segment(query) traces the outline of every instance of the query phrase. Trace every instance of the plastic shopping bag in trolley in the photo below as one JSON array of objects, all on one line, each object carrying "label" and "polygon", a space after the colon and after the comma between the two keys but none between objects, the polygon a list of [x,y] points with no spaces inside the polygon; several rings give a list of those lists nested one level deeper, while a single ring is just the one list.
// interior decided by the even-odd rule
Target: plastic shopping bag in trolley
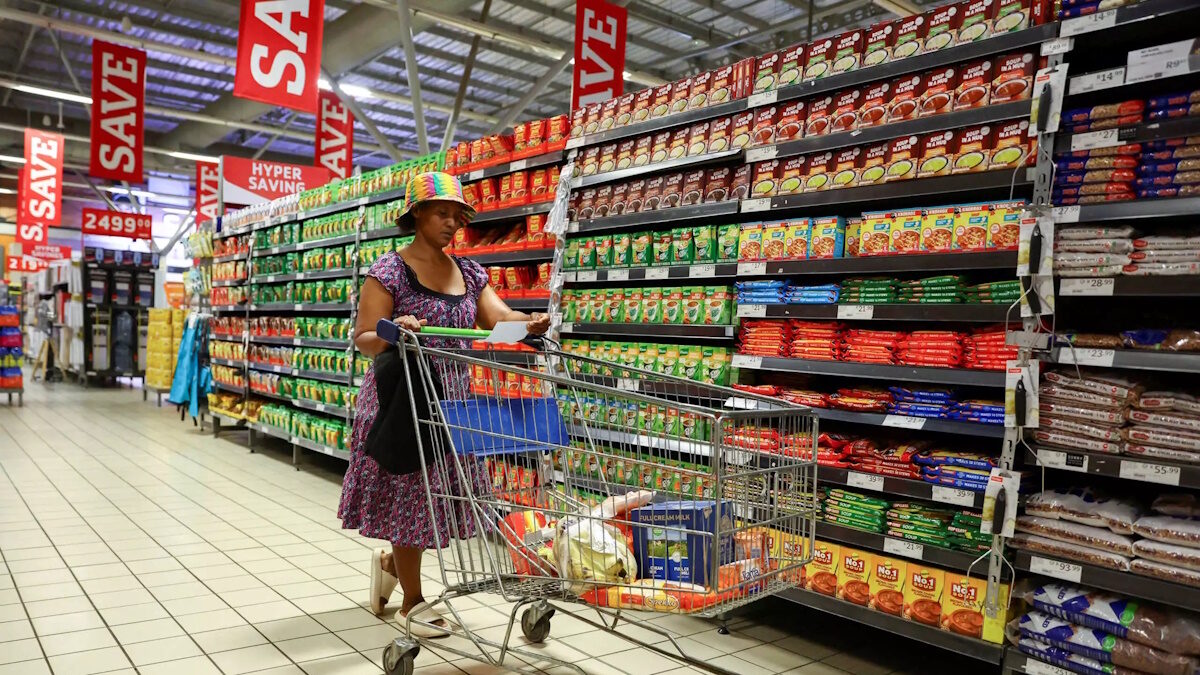
[{"label": "plastic shopping bag in trolley", "polygon": [[456,450],[461,454],[484,455],[540,451],[549,452],[555,447],[566,445],[569,439],[555,399],[549,398],[499,399],[479,398],[460,401],[442,401],[441,407],[448,434]]}]

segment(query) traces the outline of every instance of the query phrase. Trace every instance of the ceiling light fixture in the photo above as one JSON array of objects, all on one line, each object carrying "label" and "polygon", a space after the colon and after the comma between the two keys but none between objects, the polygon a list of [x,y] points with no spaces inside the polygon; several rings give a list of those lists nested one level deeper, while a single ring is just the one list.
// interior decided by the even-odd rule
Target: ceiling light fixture
[{"label": "ceiling light fixture", "polygon": [[213,163],[219,162],[220,158],[216,157],[184,152],[175,151],[167,153],[169,157],[191,161]]},{"label": "ceiling light fixture", "polygon": [[369,89],[363,86],[354,84],[342,83],[339,82],[339,88],[343,94],[356,98],[375,98],[375,94]]},{"label": "ceiling light fixture", "polygon": [[20,84],[12,87],[15,90],[31,94],[53,98],[88,105],[92,105],[92,97],[76,94],[29,85]]},{"label": "ceiling light fixture", "polygon": [[18,156],[4,155],[0,155],[0,162],[6,162],[23,164],[27,161],[22,157]]},{"label": "ceiling light fixture", "polygon": [[0,194],[17,194],[17,191],[12,189],[6,188],[0,188]]}]

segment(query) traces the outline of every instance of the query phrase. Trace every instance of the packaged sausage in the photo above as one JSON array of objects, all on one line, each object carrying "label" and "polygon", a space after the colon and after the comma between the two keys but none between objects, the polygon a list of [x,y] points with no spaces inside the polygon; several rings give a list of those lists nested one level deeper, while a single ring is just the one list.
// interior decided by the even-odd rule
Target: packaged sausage
[{"label": "packaged sausage", "polygon": [[1146,603],[1107,594],[1099,591],[1062,584],[1049,583],[1038,586],[1023,588],[1014,594],[1039,610],[1079,625],[1106,631],[1120,638],[1173,653],[1187,655],[1200,655],[1200,621],[1192,615],[1162,608]]}]

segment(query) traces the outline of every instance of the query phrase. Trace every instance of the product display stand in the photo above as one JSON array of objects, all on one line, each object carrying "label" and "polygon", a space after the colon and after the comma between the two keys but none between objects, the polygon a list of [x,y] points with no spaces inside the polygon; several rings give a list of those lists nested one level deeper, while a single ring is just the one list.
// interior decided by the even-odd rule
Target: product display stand
[{"label": "product display stand", "polygon": [[146,326],[149,308],[153,306],[154,271],[158,263],[158,254],[109,250],[87,246],[81,268],[85,301],[83,311],[83,343],[85,359],[79,377],[85,387],[92,378],[104,380],[120,377],[145,378]]}]

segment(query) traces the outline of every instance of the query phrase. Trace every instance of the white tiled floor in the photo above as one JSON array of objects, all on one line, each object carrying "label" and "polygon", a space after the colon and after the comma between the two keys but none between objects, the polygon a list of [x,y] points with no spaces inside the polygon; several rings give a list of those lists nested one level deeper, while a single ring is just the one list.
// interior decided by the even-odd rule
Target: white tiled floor
[{"label": "white tiled floor", "polygon": [[[141,401],[140,391],[29,383],[24,408],[0,408],[0,675],[51,673],[66,675],[111,672],[175,675],[251,673],[329,675],[378,674],[381,648],[400,631],[365,608],[370,541],[341,530],[335,512],[341,485],[338,460],[308,454],[304,471],[294,471],[283,448],[248,454],[241,431],[212,439],[172,412]],[[687,617],[657,617],[654,622],[681,635],[681,644],[695,657],[744,675],[791,672],[805,675],[884,674],[911,667],[922,672],[981,672],[978,665],[933,650],[941,667],[931,668],[929,651],[881,633],[781,602],[765,601],[731,623],[732,635],[718,635],[714,624]],[[587,673],[683,673],[681,664],[560,614],[553,619],[551,640],[531,650],[580,665]],[[498,597],[479,596],[459,601],[466,622],[486,637],[503,637],[507,615]],[[432,647],[417,657],[417,673],[454,675],[500,671]],[[435,557],[423,568],[431,584],[438,578]],[[453,639],[447,644],[470,647],[470,642]]]}]

